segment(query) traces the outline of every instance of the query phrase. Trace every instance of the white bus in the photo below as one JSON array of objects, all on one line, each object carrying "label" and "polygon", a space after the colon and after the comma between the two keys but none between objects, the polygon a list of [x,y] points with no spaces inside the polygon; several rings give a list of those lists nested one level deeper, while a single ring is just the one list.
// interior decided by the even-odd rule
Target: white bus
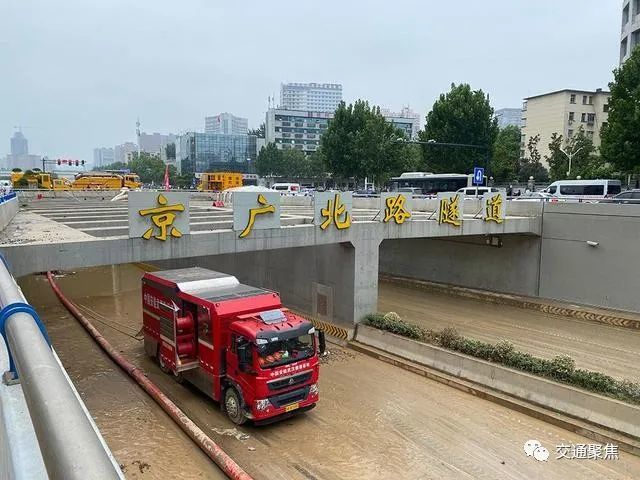
[{"label": "white bus", "polygon": [[[473,186],[473,174],[437,174],[426,172],[408,172],[402,174],[398,177],[393,177],[390,181],[390,187],[392,191],[410,191],[415,194],[422,195],[434,195],[440,192],[455,192],[463,188],[469,187]],[[486,185],[486,176],[483,180],[483,185]]]},{"label": "white bus", "polygon": [[614,196],[621,192],[621,180],[616,180],[596,179],[594,180],[561,180],[553,182],[545,189],[541,191],[559,199],[563,198],[566,199],[600,199]]}]

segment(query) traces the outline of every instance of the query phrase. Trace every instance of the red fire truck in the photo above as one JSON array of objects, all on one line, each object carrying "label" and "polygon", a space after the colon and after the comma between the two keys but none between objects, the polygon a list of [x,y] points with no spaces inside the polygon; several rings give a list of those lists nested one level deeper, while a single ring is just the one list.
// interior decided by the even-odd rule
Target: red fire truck
[{"label": "red fire truck", "polygon": [[282,308],[279,293],[242,284],[233,276],[198,267],[145,273],[142,282],[143,325],[145,352],[157,360],[162,370],[188,381],[218,402],[233,422],[241,424],[250,419],[258,424],[266,423],[313,408],[318,400],[318,386],[319,364],[315,331],[311,322]]}]

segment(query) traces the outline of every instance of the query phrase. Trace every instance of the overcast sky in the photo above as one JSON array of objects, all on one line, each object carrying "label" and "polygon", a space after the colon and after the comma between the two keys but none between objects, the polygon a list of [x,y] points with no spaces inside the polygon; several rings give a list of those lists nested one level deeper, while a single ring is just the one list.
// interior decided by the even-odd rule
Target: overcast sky
[{"label": "overcast sky", "polygon": [[341,82],[345,101],[361,98],[396,111],[407,104],[424,116],[440,93],[448,90],[452,82],[466,82],[489,93],[494,108],[521,107],[522,97],[564,88],[594,89],[607,86],[618,63],[621,10],[621,0],[491,0],[297,1],[133,0],[0,0],[0,157],[9,152],[9,139],[17,125],[22,125],[32,153],[92,160],[92,148],[135,140],[135,117],[140,116],[143,131],[165,133],[204,128],[204,116],[226,111],[249,118],[249,126],[258,126],[263,120],[269,94],[279,96],[280,82]]}]

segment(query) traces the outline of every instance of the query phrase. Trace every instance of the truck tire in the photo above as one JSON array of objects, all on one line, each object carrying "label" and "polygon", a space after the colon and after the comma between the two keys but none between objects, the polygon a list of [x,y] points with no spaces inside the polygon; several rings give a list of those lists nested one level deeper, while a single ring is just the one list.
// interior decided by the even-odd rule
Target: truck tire
[{"label": "truck tire", "polygon": [[228,416],[235,424],[240,425],[244,424],[247,420],[242,407],[242,401],[240,396],[235,388],[231,387],[225,390],[224,401],[224,408]]},{"label": "truck tire", "polygon": [[172,375],[176,381],[180,384],[184,382],[184,378],[182,373],[178,373],[173,371],[170,367],[166,365],[158,350],[157,357],[157,362],[160,367],[161,371],[168,375]]},{"label": "truck tire", "polygon": [[167,374],[172,374],[172,370],[165,363],[160,353],[160,351],[158,348],[157,355],[157,362],[162,372],[163,372]]}]

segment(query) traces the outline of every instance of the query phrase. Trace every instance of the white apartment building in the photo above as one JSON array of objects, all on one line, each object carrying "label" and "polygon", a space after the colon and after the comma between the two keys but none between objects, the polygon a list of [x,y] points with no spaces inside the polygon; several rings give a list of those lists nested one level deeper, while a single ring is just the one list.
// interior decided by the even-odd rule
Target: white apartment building
[{"label": "white apartment building", "polygon": [[634,48],[640,45],[640,0],[624,0],[622,10],[621,40],[620,47],[620,64],[627,60],[631,54]]},{"label": "white apartment building", "polygon": [[271,108],[266,112],[265,133],[266,143],[275,143],[278,149],[290,149],[294,148],[309,153],[316,151],[320,143],[320,138],[327,128],[329,119],[333,117],[333,112],[319,112],[292,110],[277,108],[279,109]]},{"label": "white apartment building", "polygon": [[537,147],[542,157],[541,162],[546,165],[545,156],[550,155],[549,145],[553,132],[562,135],[566,143],[581,127],[586,135],[590,137],[597,149],[600,145],[600,133],[603,126],[607,123],[609,106],[609,98],[610,92],[599,89],[592,91],[566,89],[525,98],[522,109],[521,144],[521,156],[528,155],[526,148],[529,138],[539,134],[540,140]]},{"label": "white apartment building", "polygon": [[297,83],[281,84],[280,99],[280,104],[279,108],[287,110],[293,110],[319,112],[334,112],[342,99],[342,84]]},{"label": "white apartment building", "polygon": [[205,133],[236,135],[245,135],[248,131],[248,119],[242,117],[238,117],[228,112],[224,112],[217,115],[205,117]]},{"label": "white apartment building", "polygon": [[403,107],[400,112],[393,112],[388,109],[382,109],[381,113],[389,123],[404,131],[408,139],[415,139],[420,128],[420,115],[408,107]]}]

